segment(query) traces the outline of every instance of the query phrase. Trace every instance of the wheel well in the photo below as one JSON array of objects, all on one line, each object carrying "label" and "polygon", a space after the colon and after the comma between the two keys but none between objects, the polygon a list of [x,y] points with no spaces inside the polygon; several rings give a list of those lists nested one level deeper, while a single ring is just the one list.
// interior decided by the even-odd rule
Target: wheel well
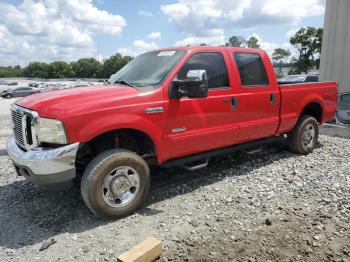
[{"label": "wheel well", "polygon": [[302,111],[301,115],[306,115],[304,114],[310,115],[316,118],[316,119],[320,124],[322,121],[322,109],[320,105],[318,103],[314,102],[313,102],[304,107],[303,111]]},{"label": "wheel well", "polygon": [[109,149],[116,148],[120,148],[128,150],[136,153],[145,159],[149,161],[154,160],[156,155],[155,145],[152,139],[146,134],[138,130],[132,129],[120,129],[104,133],[94,138],[87,142],[81,144],[78,150],[75,163],[78,174],[82,174],[86,167],[90,162],[93,159],[99,154]]}]

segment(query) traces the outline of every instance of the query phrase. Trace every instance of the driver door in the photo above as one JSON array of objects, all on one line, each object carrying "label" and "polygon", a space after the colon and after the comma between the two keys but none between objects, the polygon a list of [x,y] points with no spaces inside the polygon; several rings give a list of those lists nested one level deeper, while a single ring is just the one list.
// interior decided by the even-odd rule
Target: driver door
[{"label": "driver door", "polygon": [[238,135],[238,118],[236,109],[234,103],[234,93],[229,81],[231,72],[228,71],[229,59],[226,53],[218,52],[200,52],[192,55],[178,72],[176,76],[176,80],[184,80],[189,70],[205,70],[208,78],[208,97],[191,99],[186,97],[179,99],[169,99],[168,110],[168,135],[170,143],[170,148],[171,158],[175,158],[230,145],[235,143]]}]

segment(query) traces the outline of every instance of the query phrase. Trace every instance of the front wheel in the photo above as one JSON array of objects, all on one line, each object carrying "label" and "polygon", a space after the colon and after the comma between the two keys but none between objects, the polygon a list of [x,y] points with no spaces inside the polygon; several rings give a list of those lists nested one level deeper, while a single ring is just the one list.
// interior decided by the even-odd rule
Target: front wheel
[{"label": "front wheel", "polygon": [[317,121],[315,118],[309,115],[302,115],[298,121],[292,132],[288,134],[287,140],[289,149],[293,152],[301,154],[307,154],[313,151],[317,143],[319,134],[319,129]]},{"label": "front wheel", "polygon": [[7,99],[11,99],[12,97],[12,95],[10,94],[8,94],[5,96]]},{"label": "front wheel", "polygon": [[131,214],[143,204],[148,194],[150,185],[150,172],[147,163],[138,155],[129,151],[118,149],[113,149],[102,153],[91,161],[84,172],[81,183],[81,192],[84,202],[91,211],[101,218],[110,219],[123,217]]}]

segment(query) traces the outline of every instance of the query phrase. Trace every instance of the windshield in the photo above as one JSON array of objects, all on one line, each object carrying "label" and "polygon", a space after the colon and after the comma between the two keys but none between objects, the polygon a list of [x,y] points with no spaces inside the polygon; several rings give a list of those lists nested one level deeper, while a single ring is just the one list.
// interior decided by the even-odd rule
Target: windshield
[{"label": "windshield", "polygon": [[176,51],[169,50],[165,51],[154,51],[142,54],[137,57],[129,63],[116,73],[110,77],[109,82],[112,84],[119,82],[126,84],[130,84],[137,87],[141,87],[150,86],[154,87],[161,83],[176,63],[178,63],[185,53],[185,51]]}]

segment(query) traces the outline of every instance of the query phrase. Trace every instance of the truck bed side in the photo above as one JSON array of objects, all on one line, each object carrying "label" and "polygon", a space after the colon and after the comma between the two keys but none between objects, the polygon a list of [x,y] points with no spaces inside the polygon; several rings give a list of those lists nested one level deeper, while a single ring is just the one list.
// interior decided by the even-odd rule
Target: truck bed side
[{"label": "truck bed side", "polygon": [[309,109],[317,115],[317,119],[320,124],[332,120],[336,111],[337,91],[337,82],[313,82],[315,83],[291,84],[279,85],[281,95],[280,118],[280,124],[277,133],[285,133],[291,131],[295,125],[300,115],[303,111],[307,113]]}]

